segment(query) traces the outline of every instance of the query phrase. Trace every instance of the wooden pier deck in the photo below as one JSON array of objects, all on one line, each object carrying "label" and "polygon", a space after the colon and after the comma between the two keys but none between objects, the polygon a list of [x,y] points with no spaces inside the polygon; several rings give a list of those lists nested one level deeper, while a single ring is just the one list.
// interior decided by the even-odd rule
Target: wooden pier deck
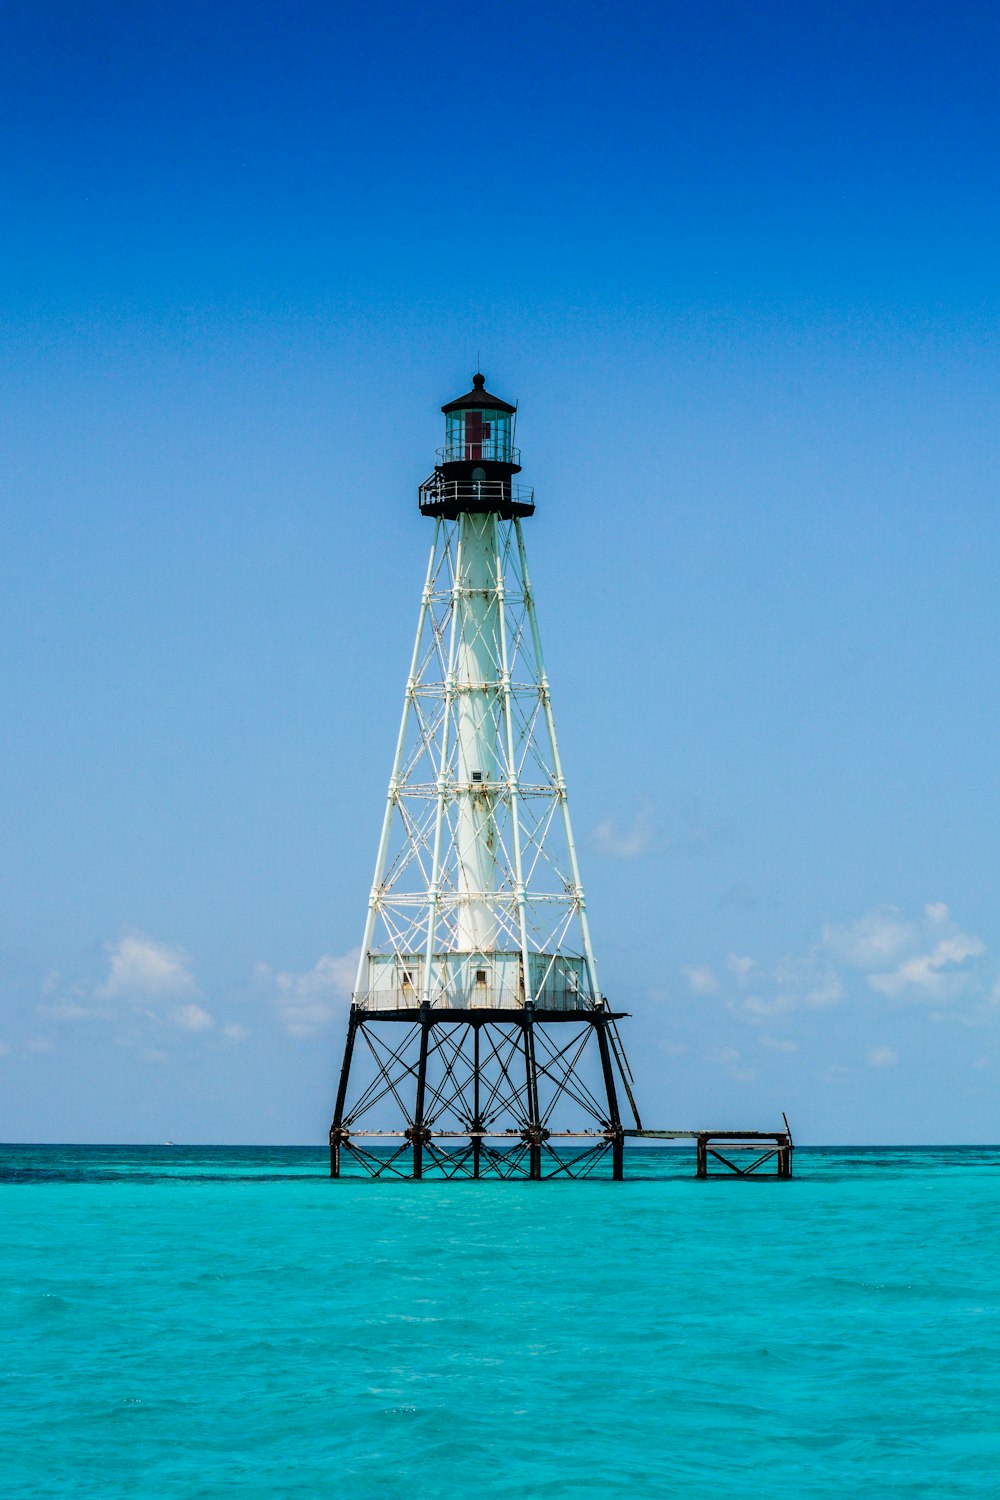
[{"label": "wooden pier deck", "polygon": [[[791,1179],[794,1144],[787,1118],[783,1113],[784,1130],[766,1131],[624,1129],[624,1137],[676,1141],[693,1141],[696,1146],[696,1176],[700,1179],[733,1177],[761,1179],[771,1177],[783,1180]],[[767,1171],[760,1170],[773,1162],[774,1166]],[[712,1163],[718,1163],[716,1170],[709,1170]]]}]

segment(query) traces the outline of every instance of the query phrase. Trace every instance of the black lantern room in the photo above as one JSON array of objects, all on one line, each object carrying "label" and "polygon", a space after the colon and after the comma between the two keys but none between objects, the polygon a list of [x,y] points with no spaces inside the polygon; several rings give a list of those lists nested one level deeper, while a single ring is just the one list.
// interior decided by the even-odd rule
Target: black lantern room
[{"label": "black lantern room", "polygon": [[445,445],[438,452],[438,462],[433,476],[420,487],[420,508],[424,514],[454,518],[464,512],[480,514],[494,512],[508,518],[533,514],[533,493],[512,485],[512,477],[521,471],[519,451],[513,444],[516,407],[485,390],[485,376],[475,373],[471,391],[441,407],[446,419]]}]

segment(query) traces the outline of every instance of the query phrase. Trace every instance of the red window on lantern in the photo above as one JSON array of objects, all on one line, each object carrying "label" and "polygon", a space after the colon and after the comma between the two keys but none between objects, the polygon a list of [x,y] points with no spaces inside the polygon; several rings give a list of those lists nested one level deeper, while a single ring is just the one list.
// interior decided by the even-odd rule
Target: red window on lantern
[{"label": "red window on lantern", "polygon": [[491,433],[491,423],[483,420],[483,413],[476,411],[468,411],[465,418],[466,459],[470,461],[480,461],[483,457],[483,446],[488,443]]}]

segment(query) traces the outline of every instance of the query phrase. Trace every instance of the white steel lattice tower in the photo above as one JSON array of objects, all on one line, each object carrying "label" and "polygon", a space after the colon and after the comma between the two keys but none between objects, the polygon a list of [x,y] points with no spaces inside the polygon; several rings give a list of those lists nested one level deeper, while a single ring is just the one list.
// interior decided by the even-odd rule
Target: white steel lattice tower
[{"label": "white steel lattice tower", "polygon": [[[434,531],[376,863],[331,1136],[331,1171],[339,1176],[343,1146],[371,1172],[419,1176],[433,1168],[451,1175],[583,1175],[609,1149],[616,1177],[621,1173],[622,1128],[617,1105],[616,1076],[633,1102],[615,1023],[599,988],[524,543],[522,520],[534,512],[534,494],[513,482],[521,467],[513,439],[515,407],[488,393],[480,373],[468,394],[445,406],[446,440],[434,472],[419,489],[420,512],[433,519]],[[388,1156],[371,1148],[363,1122],[385,1100],[398,1109],[401,1146]],[[552,1118],[572,1100],[587,1116],[587,1129],[556,1132]],[[592,1090],[585,1074],[595,1041],[600,1081]],[[584,1138],[586,1144],[554,1148],[555,1135]],[[360,1093],[349,1108],[347,1095],[361,1077]],[[359,1072],[359,1039],[369,1066]]]}]

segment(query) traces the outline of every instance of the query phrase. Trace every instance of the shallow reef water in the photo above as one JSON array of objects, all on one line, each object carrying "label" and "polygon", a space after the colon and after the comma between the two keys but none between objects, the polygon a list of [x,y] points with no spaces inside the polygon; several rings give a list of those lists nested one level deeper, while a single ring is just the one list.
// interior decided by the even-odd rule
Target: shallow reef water
[{"label": "shallow reef water", "polygon": [[694,1181],[692,1150],[634,1148],[627,1154],[627,1182],[330,1182],[322,1150],[299,1148],[0,1146],[0,1493],[5,1496],[208,1500],[212,1497],[330,1497],[337,1500],[492,1500],[677,1497],[705,1500],[998,1496],[1000,1486],[1000,1148],[798,1149],[792,1182]]}]

